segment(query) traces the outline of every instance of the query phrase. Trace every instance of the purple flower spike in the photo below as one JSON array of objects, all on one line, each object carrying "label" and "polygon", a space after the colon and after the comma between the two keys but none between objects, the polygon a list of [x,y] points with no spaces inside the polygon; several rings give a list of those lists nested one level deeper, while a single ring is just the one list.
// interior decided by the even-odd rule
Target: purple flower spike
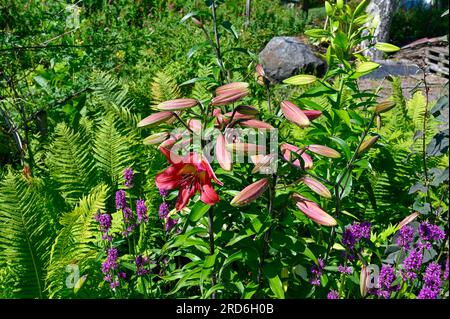
[{"label": "purple flower spike", "polygon": [[139,199],[139,200],[136,201],[136,210],[138,223],[145,222],[147,222],[148,221],[147,208],[144,200]]},{"label": "purple flower spike", "polygon": [[117,210],[126,208],[127,206],[126,199],[126,195],[124,190],[120,190],[116,191],[116,197],[115,195],[116,203],[116,208]]},{"label": "purple flower spike", "polygon": [[331,290],[327,295],[327,299],[331,299],[329,300],[335,299],[339,299],[339,294],[337,290]]},{"label": "purple flower spike", "polygon": [[129,187],[130,188],[134,186],[133,183],[134,177],[134,173],[132,169],[131,168],[127,168],[124,170],[123,177],[124,175],[125,184],[124,182],[125,187]]},{"label": "purple flower spike", "polygon": [[170,211],[169,206],[166,202],[164,202],[160,205],[159,210],[159,216],[162,220],[163,219],[167,218]]},{"label": "purple flower spike", "polygon": [[408,251],[414,238],[414,229],[412,226],[406,225],[400,229],[396,242],[398,246],[403,248],[406,251]]},{"label": "purple flower spike", "polygon": [[166,220],[165,226],[165,230],[168,231],[170,231],[177,223],[178,225],[178,221],[177,219],[173,219],[170,217],[169,216]]}]

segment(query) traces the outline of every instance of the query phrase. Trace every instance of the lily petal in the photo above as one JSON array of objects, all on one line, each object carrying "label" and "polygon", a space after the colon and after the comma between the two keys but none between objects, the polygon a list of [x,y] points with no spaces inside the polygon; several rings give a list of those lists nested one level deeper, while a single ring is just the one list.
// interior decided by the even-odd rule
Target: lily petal
[{"label": "lily petal", "polygon": [[327,187],[315,179],[309,176],[304,176],[301,181],[313,191],[319,195],[326,198],[331,198],[332,196],[330,192]]},{"label": "lily petal", "polygon": [[267,123],[262,121],[256,120],[244,120],[246,121],[242,121],[239,123],[241,126],[254,128],[259,129],[273,129],[274,127]]},{"label": "lily petal", "polygon": [[182,110],[193,107],[194,106],[198,104],[198,101],[196,99],[186,98],[182,98],[184,99],[179,99],[171,100],[160,103],[157,107],[159,109],[165,111],[173,111]]},{"label": "lily petal", "polygon": [[331,158],[339,158],[340,156],[340,154],[335,150],[326,146],[313,144],[307,147],[310,151],[316,154],[324,156]]},{"label": "lily petal", "polygon": [[148,127],[157,125],[166,121],[173,117],[173,113],[168,111],[164,111],[166,112],[160,112],[154,113],[140,121],[137,125],[137,127]]},{"label": "lily petal", "polygon": [[200,197],[201,201],[205,203],[205,204],[212,205],[216,204],[220,199],[220,198],[215,191],[213,187],[210,183],[205,183],[207,184],[201,185]]}]

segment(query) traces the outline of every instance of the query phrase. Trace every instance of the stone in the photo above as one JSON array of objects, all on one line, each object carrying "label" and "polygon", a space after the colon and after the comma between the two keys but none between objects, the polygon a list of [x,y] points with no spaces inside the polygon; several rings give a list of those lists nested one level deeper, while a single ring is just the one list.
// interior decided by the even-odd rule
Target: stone
[{"label": "stone", "polygon": [[308,45],[304,43],[299,39],[295,37],[273,37],[259,54],[259,58],[266,74],[271,81],[276,82],[280,82],[288,78],[297,74],[313,74],[319,77],[323,76],[326,72],[327,66],[325,61],[317,57]]}]

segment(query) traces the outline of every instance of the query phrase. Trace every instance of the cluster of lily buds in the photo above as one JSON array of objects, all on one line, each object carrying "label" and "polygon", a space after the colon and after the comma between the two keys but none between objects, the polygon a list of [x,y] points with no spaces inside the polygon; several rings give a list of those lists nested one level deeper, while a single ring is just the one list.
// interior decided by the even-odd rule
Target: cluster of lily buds
[{"label": "cluster of lily buds", "polygon": [[[305,169],[306,170],[312,169],[313,165],[313,162],[311,156],[306,153],[305,150],[293,145],[286,143],[284,143],[280,145],[281,152],[285,160],[292,163],[294,166]],[[292,161],[292,157],[295,157],[291,154],[296,152],[297,156],[297,157],[300,156],[303,161],[303,163],[301,166],[300,159],[296,159]]]},{"label": "cluster of lily buds", "polygon": [[216,96],[212,99],[211,104],[213,106],[220,106],[229,104],[237,101],[248,95],[249,91],[248,86],[250,85],[245,82],[231,82],[233,83],[226,84],[216,89]]}]

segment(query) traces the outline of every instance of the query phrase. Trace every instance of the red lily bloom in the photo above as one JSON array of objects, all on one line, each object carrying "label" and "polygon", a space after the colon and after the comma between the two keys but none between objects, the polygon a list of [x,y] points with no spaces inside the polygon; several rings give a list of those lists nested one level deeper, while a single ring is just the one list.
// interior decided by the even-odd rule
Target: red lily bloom
[{"label": "red lily bloom", "polygon": [[171,165],[161,173],[156,176],[155,181],[158,188],[167,190],[180,189],[175,208],[179,211],[187,205],[191,197],[193,197],[198,190],[201,201],[209,205],[213,205],[217,203],[220,198],[214,190],[211,179],[221,186],[224,184],[218,180],[208,161],[197,153],[191,152],[182,157],[177,155],[164,147],[160,147],[161,152],[164,154]]}]

